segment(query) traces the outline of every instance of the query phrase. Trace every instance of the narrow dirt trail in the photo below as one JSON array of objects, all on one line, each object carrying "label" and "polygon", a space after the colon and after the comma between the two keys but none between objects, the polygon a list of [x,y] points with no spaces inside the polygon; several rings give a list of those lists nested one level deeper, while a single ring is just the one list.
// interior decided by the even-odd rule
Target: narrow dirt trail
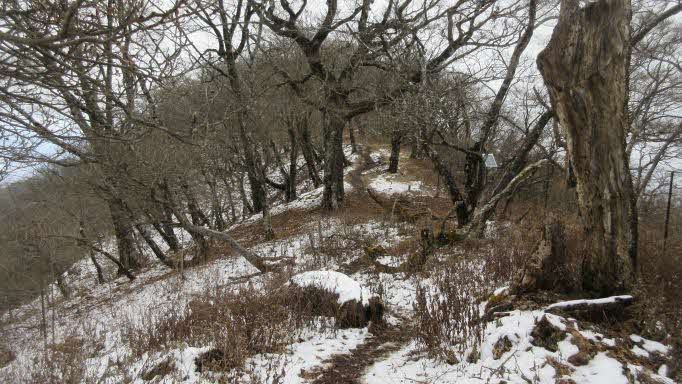
[{"label": "narrow dirt trail", "polygon": [[[384,324],[371,327],[371,335],[360,345],[349,353],[336,355],[324,361],[319,368],[307,373],[307,377],[314,378],[312,384],[355,384],[362,383],[362,378],[368,367],[401,348],[411,339],[411,326],[408,319],[401,318],[397,325]],[[363,196],[367,195],[366,189],[367,185],[363,176],[363,172],[377,166],[370,156],[370,149],[361,146],[358,152],[361,158],[360,163],[349,175],[350,183],[356,192]]]},{"label": "narrow dirt trail", "polygon": [[363,192],[366,190],[367,186],[363,178],[362,173],[378,165],[372,160],[370,155],[371,149],[366,147],[364,145],[359,147],[358,152],[357,152],[360,157],[360,163],[353,171],[349,173],[349,182],[353,187],[355,191]]},{"label": "narrow dirt trail", "polygon": [[324,367],[318,371],[313,371],[312,374],[317,374],[317,378],[311,382],[314,384],[358,384],[363,383],[362,378],[369,367],[376,362],[380,361],[391,353],[397,351],[405,345],[411,338],[411,327],[406,320],[402,320],[400,324],[395,326],[385,325],[379,326],[372,329],[372,335],[366,339],[366,341],[348,354],[335,355],[329,359],[324,361]]}]

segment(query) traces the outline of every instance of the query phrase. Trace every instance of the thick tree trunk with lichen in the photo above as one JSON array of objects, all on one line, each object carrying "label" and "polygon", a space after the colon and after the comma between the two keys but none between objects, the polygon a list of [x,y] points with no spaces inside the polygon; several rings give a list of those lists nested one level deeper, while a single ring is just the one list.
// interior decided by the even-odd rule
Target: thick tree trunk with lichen
[{"label": "thick tree trunk with lichen", "polygon": [[560,18],[547,47],[538,55],[538,66],[547,87],[557,117],[566,134],[568,155],[575,174],[580,214],[592,249],[583,264],[583,288],[589,291],[608,294],[628,289],[633,282],[637,242],[636,213],[632,204],[632,183],[625,148],[627,113],[625,106],[627,87],[627,66],[630,41],[630,27],[631,5],[629,0],[601,0],[581,8],[576,0],[562,0]]}]

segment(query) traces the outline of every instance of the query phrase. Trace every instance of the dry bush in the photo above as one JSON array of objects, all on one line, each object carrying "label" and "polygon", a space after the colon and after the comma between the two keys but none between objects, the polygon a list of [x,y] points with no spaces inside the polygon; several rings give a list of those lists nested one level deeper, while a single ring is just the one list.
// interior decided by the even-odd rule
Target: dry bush
[{"label": "dry bush", "polygon": [[21,378],[33,383],[48,383],[52,384],[63,383],[81,383],[85,378],[85,366],[84,362],[88,358],[86,350],[86,341],[82,338],[74,336],[68,336],[62,342],[47,345],[45,351],[34,358],[32,370],[27,373],[30,377]]},{"label": "dry bush", "polygon": [[578,216],[575,212],[564,212],[528,202],[519,202],[515,204],[521,212],[520,216],[510,218],[509,226],[499,234],[492,244],[496,258],[492,259],[490,265],[496,267],[495,276],[502,281],[506,278],[517,276],[521,269],[541,266],[532,264],[538,260],[533,258],[540,243],[547,228],[554,228],[555,223],[559,225],[559,237],[551,237],[561,241],[548,245],[557,246],[563,244],[562,248],[545,260],[540,271],[548,280],[540,283],[541,289],[549,289],[562,293],[569,294],[581,291],[582,271],[581,265],[584,259],[590,255],[587,241]]},{"label": "dry bush", "polygon": [[527,221],[520,225],[503,226],[498,229],[494,238],[485,240],[469,239],[458,242],[455,248],[442,248],[441,252],[457,253],[449,256],[432,271],[433,287],[430,289],[422,287],[418,289],[415,309],[417,320],[417,339],[427,351],[450,361],[457,354],[461,355],[467,350],[475,351],[470,355],[475,356],[483,336],[485,324],[480,308],[481,302],[489,298],[494,289],[509,284],[530,256],[541,236],[541,226]]},{"label": "dry bush", "polygon": [[16,357],[14,353],[7,346],[3,344],[0,344],[0,369],[6,366],[12,362]]},{"label": "dry bush", "polygon": [[349,307],[337,305],[338,294],[314,288],[301,288],[283,283],[283,279],[278,278],[267,282],[263,289],[247,287],[231,291],[220,291],[208,293],[190,301],[184,310],[171,313],[158,322],[150,321],[140,327],[129,326],[124,333],[124,339],[132,349],[135,356],[140,356],[147,352],[168,350],[182,343],[193,346],[212,345],[213,349],[197,359],[197,369],[215,372],[228,372],[228,376],[245,374],[248,368],[243,365],[248,358],[257,354],[283,352],[286,346],[296,341],[304,326],[320,329],[333,326],[355,325],[347,322],[358,314],[365,323],[371,313],[366,314],[366,308],[359,304],[358,311],[349,311]]},{"label": "dry bush", "polygon": [[506,285],[510,282],[532,253],[541,235],[541,228],[538,226],[513,226],[499,233],[497,238],[489,242],[490,246],[488,251],[480,251],[480,245],[471,244],[466,247],[473,252],[481,254],[485,261],[485,272],[490,280],[495,286]]},{"label": "dry bush", "polygon": [[660,228],[652,228],[643,224],[640,228],[640,237],[639,260],[641,275],[638,296],[640,296],[635,305],[637,323],[635,331],[640,332],[646,337],[667,342],[673,346],[673,351],[670,359],[671,377],[682,382],[682,238],[674,234],[668,239],[666,252],[664,252]]},{"label": "dry bush", "polygon": [[483,337],[485,323],[483,322],[479,307],[481,300],[489,291],[491,285],[486,274],[482,273],[482,264],[475,261],[462,261],[447,262],[440,271],[435,272],[432,277],[434,283],[432,287],[418,287],[416,301],[414,305],[416,317],[416,339],[429,353],[451,362],[456,362],[456,355],[461,355],[469,348],[477,349]]},{"label": "dry bush", "polygon": [[155,329],[137,328],[129,328],[124,335],[136,356],[148,351],[159,351],[171,348],[181,342],[194,346],[213,345],[215,349],[203,359],[203,366],[216,371],[227,371],[241,367],[247,358],[256,354],[282,351],[285,345],[290,344],[294,337],[292,330],[297,328],[302,321],[302,317],[287,308],[285,291],[274,290],[268,293],[251,288],[244,288],[234,292],[210,293],[190,301],[184,311],[172,313],[155,325]]}]

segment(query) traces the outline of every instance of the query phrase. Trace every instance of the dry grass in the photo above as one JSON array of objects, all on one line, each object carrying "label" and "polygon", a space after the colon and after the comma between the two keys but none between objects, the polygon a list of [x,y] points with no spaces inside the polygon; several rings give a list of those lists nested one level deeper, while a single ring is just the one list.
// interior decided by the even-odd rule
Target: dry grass
[{"label": "dry grass", "polygon": [[124,334],[124,339],[133,350],[134,355],[139,356],[148,351],[161,351],[172,348],[182,342],[192,346],[212,344],[220,357],[205,363],[212,370],[228,371],[242,366],[245,359],[255,354],[281,351],[284,346],[292,342],[294,336],[291,331],[301,325],[302,317],[287,308],[287,296],[283,290],[275,289],[276,283],[272,282],[270,293],[248,287],[233,291],[225,291],[211,292],[192,300],[183,311],[173,312],[155,325],[147,324],[139,328],[129,327]]},{"label": "dry grass", "polygon": [[16,357],[14,353],[6,345],[2,344],[0,344],[0,369],[11,363]]},{"label": "dry grass", "polygon": [[556,377],[560,378],[564,376],[569,376],[573,373],[575,369],[568,365],[559,361],[553,357],[546,357],[546,362],[555,369]]},{"label": "dry grass", "polygon": [[482,297],[487,295],[492,285],[487,275],[481,272],[482,263],[468,260],[450,260],[442,263],[442,269],[433,271],[431,275],[434,282],[434,289],[418,288],[416,301],[414,305],[416,320],[416,339],[427,352],[442,358],[447,361],[452,361],[455,354],[461,354],[470,348],[477,348],[482,340],[485,324],[480,315],[479,305]]},{"label": "dry grass", "polygon": [[637,292],[640,297],[634,308],[636,321],[632,325],[634,329],[646,337],[668,343],[673,347],[668,363],[671,370],[671,378],[682,382],[682,237],[673,234],[668,240],[667,249],[664,253],[660,229],[643,223],[640,228],[640,241],[639,260],[641,273],[640,284]]},{"label": "dry grass", "polygon": [[[339,295],[315,288],[300,288],[286,283],[286,277],[282,275],[266,282],[264,287],[256,289],[249,286],[233,290],[220,290],[207,293],[190,301],[184,310],[171,313],[160,321],[150,321],[138,326],[128,326],[123,335],[124,341],[132,348],[133,356],[138,357],[150,352],[163,352],[183,344],[194,346],[211,345],[213,349],[197,358],[197,367],[200,371],[221,372],[235,380],[248,372],[249,367],[244,364],[249,357],[259,354],[284,352],[286,346],[297,341],[303,328],[313,328],[319,331],[329,327],[365,326],[369,314],[365,307],[354,302],[342,306],[337,303]],[[151,367],[143,374],[151,376],[164,375],[173,368],[167,365]],[[357,324],[353,321],[361,318],[363,324]]]},{"label": "dry grass", "polygon": [[24,372],[25,377],[16,377],[14,382],[27,382],[45,384],[59,384],[88,382],[85,362],[104,348],[104,340],[100,337],[96,336],[94,330],[85,330],[85,334],[79,335],[67,335],[61,341],[53,343],[46,343],[45,348],[41,353],[36,355],[33,361],[33,366],[30,372]]}]

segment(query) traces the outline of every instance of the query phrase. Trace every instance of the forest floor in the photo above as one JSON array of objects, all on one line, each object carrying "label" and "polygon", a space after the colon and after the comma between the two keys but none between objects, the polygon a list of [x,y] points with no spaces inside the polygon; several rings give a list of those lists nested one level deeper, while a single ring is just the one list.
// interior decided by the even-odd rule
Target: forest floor
[{"label": "forest floor", "polygon": [[[43,312],[39,298],[1,317],[2,346],[10,351],[5,363],[0,362],[0,382],[169,383],[243,382],[248,383],[619,383],[673,383],[666,377],[669,349],[664,340],[648,340],[617,324],[578,316],[566,298],[546,293],[518,299],[507,289],[517,253],[513,223],[490,223],[484,240],[445,244],[430,250],[428,258],[416,266],[413,261],[423,248],[420,234],[425,227],[439,231],[440,220],[449,210],[450,203],[427,162],[402,156],[399,174],[386,174],[387,148],[375,145],[347,155],[353,164],[346,169],[346,197],[342,208],[332,214],[320,211],[321,189],[302,185],[298,201],[272,206],[272,222],[277,238],[265,242],[261,215],[255,215],[230,227],[229,232],[250,250],[272,260],[291,260],[293,265],[286,272],[262,274],[231,250],[216,244],[211,261],[182,271],[172,271],[153,261],[130,282],[109,272],[107,283],[96,285],[94,269],[86,258],[67,273],[66,279],[73,292],[68,299],[52,293]],[[340,287],[335,293],[356,295],[359,302],[378,296],[384,304],[384,322],[360,328],[339,328],[328,315],[301,320],[279,310],[283,302],[272,299],[293,281],[292,277],[311,271],[343,272],[360,288],[353,291]],[[580,302],[582,308],[620,302],[628,297],[616,297]],[[223,364],[227,354],[240,365]],[[206,334],[206,324],[214,325],[223,322]],[[190,236],[178,232],[187,245]]]}]

